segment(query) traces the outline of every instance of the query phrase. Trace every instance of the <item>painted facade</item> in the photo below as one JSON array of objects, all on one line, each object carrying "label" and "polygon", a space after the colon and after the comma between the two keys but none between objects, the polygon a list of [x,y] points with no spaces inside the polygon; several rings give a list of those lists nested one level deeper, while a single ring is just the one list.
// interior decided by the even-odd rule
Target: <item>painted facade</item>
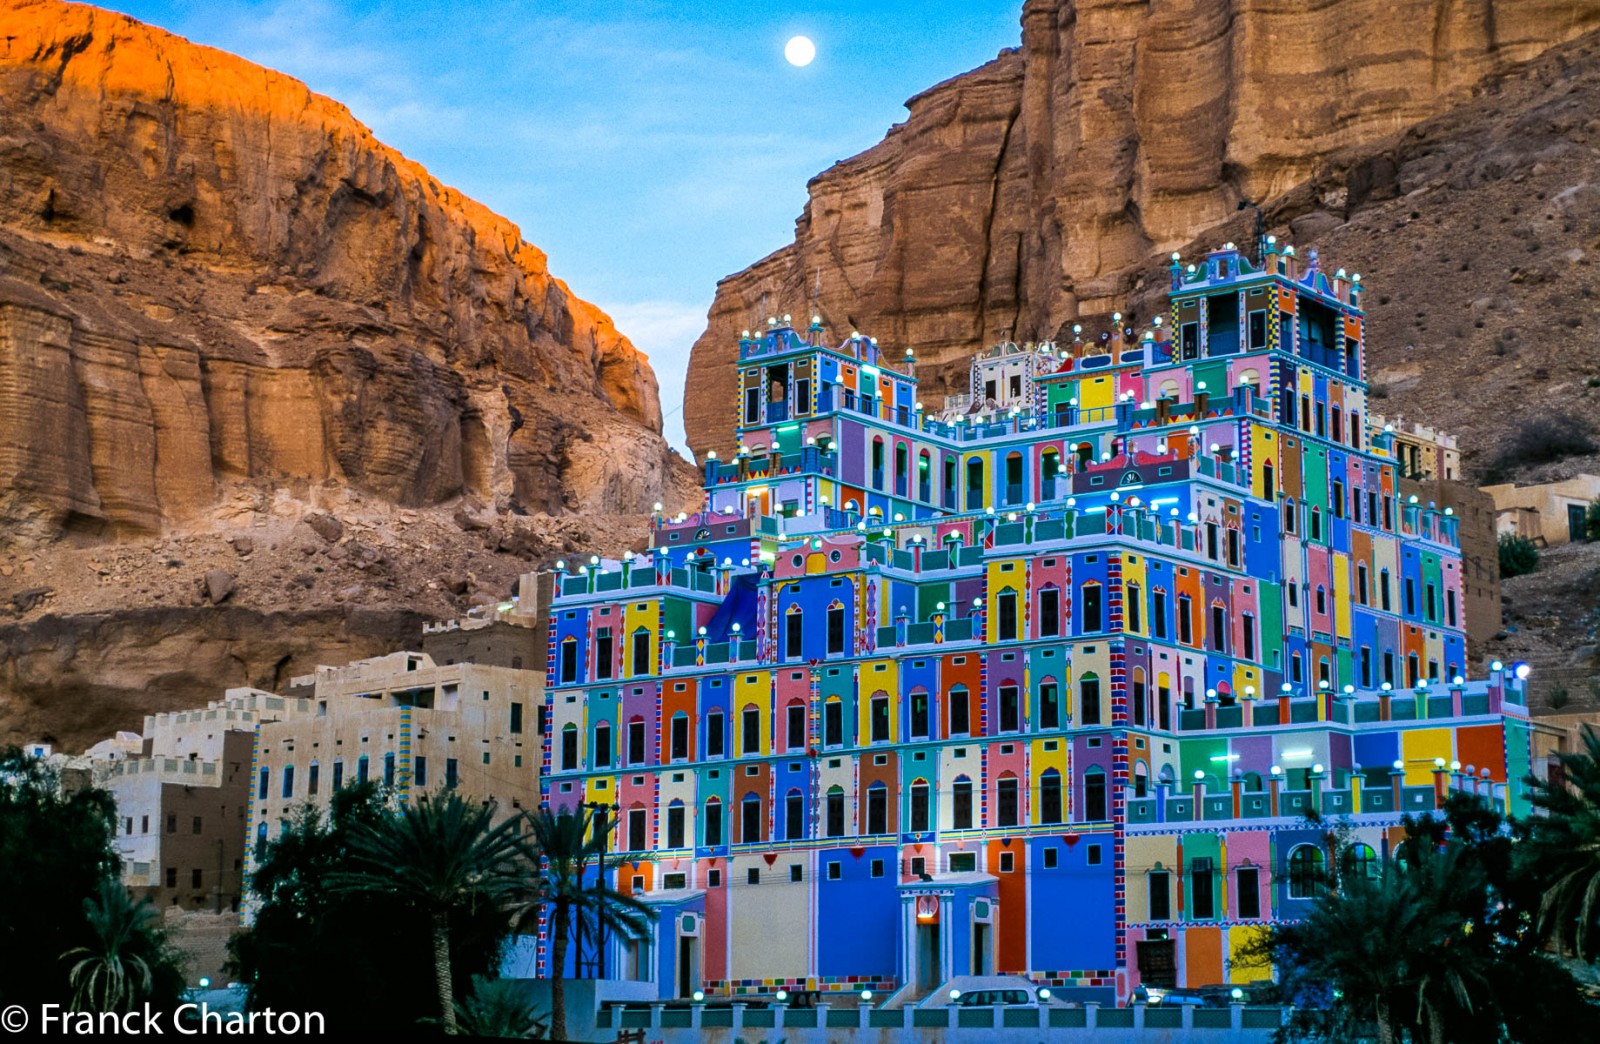
[{"label": "painted facade", "polygon": [[[706,504],[697,515],[657,519],[648,555],[558,568],[551,611],[540,781],[552,808],[596,802],[617,810],[617,846],[630,853],[617,882],[662,907],[656,938],[623,954],[614,973],[655,982],[661,996],[807,989],[921,996],[954,974],[1019,972],[1071,999],[1119,1001],[1141,982],[1201,986],[1262,976],[1233,958],[1261,927],[1306,909],[1328,864],[1362,873],[1391,855],[1401,813],[1429,809],[1452,787],[1481,791],[1517,810],[1530,753],[1521,677],[1501,665],[1468,682],[1457,518],[1400,492],[1392,434],[1368,422],[1361,282],[1270,242],[1259,268],[1230,246],[1172,271],[1171,307],[1142,334],[1122,323],[1097,338],[985,354],[973,371],[1006,365],[1004,393],[934,415],[918,400],[913,353],[896,360],[859,334],[835,348],[779,319],[740,340],[736,459],[704,461]],[[1348,821],[1354,845],[1331,853],[1327,829],[1307,826],[1308,811]]]}]

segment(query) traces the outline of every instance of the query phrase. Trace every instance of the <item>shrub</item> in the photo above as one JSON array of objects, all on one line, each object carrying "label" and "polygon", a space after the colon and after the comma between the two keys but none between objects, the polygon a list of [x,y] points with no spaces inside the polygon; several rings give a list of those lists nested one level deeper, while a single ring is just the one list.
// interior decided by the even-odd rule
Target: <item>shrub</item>
[{"label": "shrub", "polygon": [[1570,701],[1570,692],[1565,686],[1557,685],[1550,690],[1548,697],[1548,704],[1551,709],[1560,709],[1566,707]]},{"label": "shrub", "polygon": [[1539,551],[1530,539],[1512,534],[1502,534],[1499,540],[1498,553],[1500,574],[1503,579],[1529,574],[1537,570],[1539,562]]},{"label": "shrub", "polygon": [[1554,413],[1530,417],[1506,438],[1488,468],[1491,478],[1500,479],[1519,467],[1555,462],[1568,457],[1589,455],[1600,451],[1600,446],[1586,422],[1570,413]]},{"label": "shrub", "polygon": [[1588,507],[1586,514],[1584,531],[1586,540],[1593,541],[1600,540],[1600,498],[1596,498]]}]

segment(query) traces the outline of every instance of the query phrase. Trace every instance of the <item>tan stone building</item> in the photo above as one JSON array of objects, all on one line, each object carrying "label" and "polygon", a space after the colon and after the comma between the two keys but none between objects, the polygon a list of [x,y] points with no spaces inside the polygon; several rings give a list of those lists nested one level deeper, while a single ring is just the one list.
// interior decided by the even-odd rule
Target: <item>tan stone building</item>
[{"label": "tan stone building", "polygon": [[477,800],[492,802],[500,818],[537,806],[540,742],[535,729],[543,696],[544,672],[468,663],[441,665],[424,652],[400,652],[339,667],[319,667],[315,674],[293,678],[291,692],[307,695],[313,714],[259,727],[251,776],[247,866],[255,857],[256,843],[276,835],[300,806],[326,807],[333,793],[343,786],[371,780],[391,789],[397,800],[408,801],[422,793],[450,786]]},{"label": "tan stone building", "polygon": [[1562,481],[1519,487],[1509,483],[1482,487],[1495,503],[1498,531],[1503,534],[1513,534],[1525,537],[1544,547],[1583,540],[1587,509],[1600,495],[1600,476],[1584,474]]},{"label": "tan stone building", "polygon": [[1400,417],[1390,420],[1378,414],[1368,417],[1373,431],[1390,437],[1390,455],[1397,461],[1402,478],[1435,481],[1455,481],[1460,479],[1460,454],[1456,436]]}]

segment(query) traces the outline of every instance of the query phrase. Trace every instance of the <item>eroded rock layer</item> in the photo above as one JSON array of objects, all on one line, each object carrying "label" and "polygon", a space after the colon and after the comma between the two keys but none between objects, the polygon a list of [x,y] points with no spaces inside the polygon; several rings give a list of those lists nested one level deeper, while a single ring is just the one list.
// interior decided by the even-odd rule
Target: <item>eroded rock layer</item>
[{"label": "eroded rock layer", "polygon": [[598,309],[574,296],[516,228],[380,143],[343,107],[285,76],[101,9],[47,0],[0,0],[0,543],[36,544],[68,531],[115,538],[161,532],[209,509],[231,481],[340,483],[404,506],[426,506],[465,494],[501,510],[643,512],[680,482],[662,438],[655,379],[647,361]]},{"label": "eroded rock layer", "polygon": [[1123,307],[1147,261],[1234,216],[1243,201],[1266,203],[1311,180],[1325,166],[1383,141],[1464,99],[1478,84],[1600,25],[1600,6],[1560,0],[1324,0],[1170,0],[1157,4],[1119,0],[1026,0],[1021,48],[909,100],[909,117],[875,147],[815,177],[792,244],[722,282],[693,353],[683,407],[690,442],[697,452],[729,450],[738,331],[759,322],[763,294],[773,311],[803,311],[820,279],[822,317],[840,336],[854,328],[917,350],[925,399],[937,403],[962,380],[968,354],[1005,335],[1021,340],[1055,336],[1075,318]]}]

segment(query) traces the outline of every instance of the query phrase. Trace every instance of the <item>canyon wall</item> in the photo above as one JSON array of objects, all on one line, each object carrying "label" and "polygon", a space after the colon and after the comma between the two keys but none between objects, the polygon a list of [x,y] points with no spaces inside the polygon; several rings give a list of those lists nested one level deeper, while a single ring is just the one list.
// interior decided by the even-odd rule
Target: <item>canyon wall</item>
[{"label": "canyon wall", "polygon": [[793,243],[721,282],[693,355],[683,405],[689,440],[697,453],[730,451],[738,331],[759,324],[763,294],[771,312],[806,312],[819,278],[821,317],[839,339],[855,328],[917,352],[925,401],[964,390],[966,357],[1004,335],[1020,340],[1056,337],[1073,319],[1123,308],[1141,289],[1148,262],[1237,215],[1243,201],[1267,205],[1340,163],[1459,103],[1479,87],[1549,48],[1600,26],[1600,5],[1559,0],[1175,0],[1026,0],[1020,48],[910,99],[909,116],[873,148],[814,177]]},{"label": "canyon wall", "polygon": [[662,439],[655,378],[647,361],[598,309],[575,296],[515,227],[376,140],[346,109],[291,78],[101,9],[46,0],[0,0],[0,544],[35,546],[65,533],[117,539],[160,533],[207,512],[232,482],[344,485],[402,507],[428,506],[464,495],[502,510],[639,512],[680,494],[683,477]]}]

